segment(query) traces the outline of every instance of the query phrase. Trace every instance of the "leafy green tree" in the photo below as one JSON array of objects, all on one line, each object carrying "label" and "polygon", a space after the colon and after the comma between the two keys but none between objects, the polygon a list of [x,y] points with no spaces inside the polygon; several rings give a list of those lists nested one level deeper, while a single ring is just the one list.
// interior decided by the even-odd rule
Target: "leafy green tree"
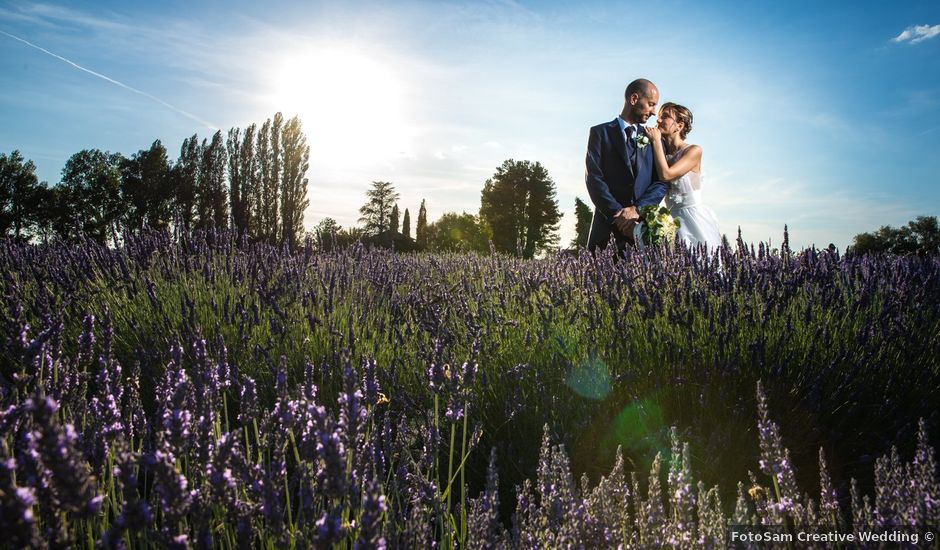
[{"label": "leafy green tree", "polygon": [[303,231],[303,215],[309,205],[307,197],[308,179],[305,175],[309,166],[309,147],[302,129],[299,117],[295,116],[288,121],[283,129],[281,139],[281,164],[282,168],[280,196],[281,200],[281,241],[293,249],[300,243],[300,238]]},{"label": "leafy green tree", "polygon": [[489,244],[492,236],[487,227],[478,217],[465,212],[460,214],[449,212],[444,214],[437,220],[429,225],[427,229],[427,248],[434,251],[449,252],[478,252],[485,253],[489,251]]},{"label": "leafy green tree", "polygon": [[256,155],[257,129],[256,124],[251,124],[245,129],[240,146],[239,159],[240,163],[239,174],[241,185],[240,193],[241,209],[240,213],[243,223],[243,229],[254,235],[258,234],[257,220],[260,207],[259,201],[260,197],[259,193],[260,185],[258,165],[258,160]]},{"label": "leafy green tree", "polygon": [[181,146],[180,155],[171,172],[171,179],[174,198],[174,206],[176,222],[182,229],[187,230],[193,228],[196,205],[196,195],[202,158],[202,153],[198,140],[198,135],[194,135],[184,140]]},{"label": "leafy green tree", "polygon": [[40,242],[46,242],[56,236],[55,228],[57,221],[62,218],[58,197],[58,186],[49,187],[47,183],[43,182],[36,188],[33,202],[35,207],[32,211],[32,217],[31,232]]},{"label": "leafy green tree", "polygon": [[242,161],[241,157],[242,149],[241,129],[236,127],[229,129],[226,144],[229,192],[229,198],[232,227],[238,234],[246,230],[246,209],[248,197],[243,194],[246,179],[242,172]]},{"label": "leafy green tree", "polygon": [[359,227],[351,227],[347,228],[344,228],[337,232],[335,246],[338,248],[344,248],[364,239],[366,236],[363,229]]},{"label": "leafy green tree", "polygon": [[390,221],[389,228],[393,233],[398,233],[400,228],[400,214],[399,209],[397,204],[395,204],[392,209],[390,217]]},{"label": "leafy green tree", "polygon": [[935,255],[940,254],[940,226],[938,226],[938,218],[934,216],[920,216],[908,223],[908,227],[913,235],[916,242],[919,254],[926,254]]},{"label": "leafy green tree", "polygon": [[78,231],[102,244],[107,244],[109,232],[125,214],[126,208],[121,196],[121,167],[125,159],[118,153],[111,153],[92,149],[80,151],[69,158],[65,165],[57,196],[59,218],[55,224],[56,232],[62,237],[72,240],[78,237]]},{"label": "leafy green tree", "polygon": [[372,187],[366,192],[368,200],[360,209],[361,216],[359,221],[363,226],[364,233],[368,236],[373,236],[381,234],[391,229],[391,216],[393,207],[399,198],[399,194],[395,190],[392,183],[383,181],[372,181]]},{"label": "leafy green tree", "polygon": [[402,234],[405,238],[410,239],[411,237],[410,218],[410,214],[408,209],[406,208],[403,216],[402,229]]},{"label": "leafy green tree", "polygon": [[275,242],[277,237],[279,202],[278,192],[279,162],[277,153],[280,141],[280,117],[276,116],[274,120],[268,119],[263,124],[259,133],[256,151],[257,175],[258,186],[254,203],[258,208],[254,234],[258,237],[269,242]]},{"label": "leafy green tree", "polygon": [[252,205],[256,207],[253,213],[251,234],[258,238],[265,239],[267,230],[266,230],[269,213],[269,199],[276,201],[276,197],[267,197],[266,192],[266,181],[270,179],[267,173],[268,169],[266,160],[270,146],[271,119],[263,122],[258,132],[254,154],[255,160],[255,185],[253,191]]},{"label": "leafy green tree", "polygon": [[561,215],[556,198],[555,184],[541,163],[508,159],[500,166],[492,178],[486,181],[481,196],[480,215],[493,235],[493,242],[496,250],[529,258],[556,245],[559,238],[557,234]]},{"label": "leafy green tree", "polygon": [[417,218],[415,236],[416,244],[419,249],[425,249],[427,246],[427,213],[424,199],[422,199]]},{"label": "leafy green tree", "polygon": [[171,209],[174,201],[171,168],[166,149],[159,140],[155,140],[148,150],[141,150],[123,162],[121,169],[121,195],[127,208],[123,222],[127,228],[133,230],[141,230],[145,225],[152,228],[164,229],[168,227],[171,219]]},{"label": "leafy green tree", "polygon": [[45,183],[40,184],[35,173],[36,167],[31,160],[24,162],[24,158],[18,150],[14,150],[10,155],[0,154],[0,235],[13,237],[19,239],[28,237],[36,231],[41,223],[43,209],[48,208],[47,197],[47,187]]},{"label": "leafy green tree", "polygon": [[228,210],[225,175],[227,161],[226,156],[226,150],[221,130],[217,130],[209,143],[205,138],[202,143],[201,160],[196,197],[196,226],[200,228],[214,227],[219,228],[225,228],[228,224]]},{"label": "leafy green tree", "polygon": [[576,234],[570,246],[573,247],[582,247],[586,246],[593,217],[593,212],[587,204],[579,198],[576,197],[575,202]]},{"label": "leafy green tree", "polygon": [[918,216],[915,220],[909,221],[907,225],[897,228],[889,226],[883,226],[873,233],[864,233],[856,235],[850,249],[854,254],[881,253],[931,255],[940,255],[940,227],[936,216]]},{"label": "leafy green tree", "polygon": [[328,251],[333,250],[336,244],[337,240],[342,228],[333,218],[327,217],[322,220],[315,226],[311,236],[317,248],[321,250]]},{"label": "leafy green tree", "polygon": [[283,122],[283,115],[279,112],[263,124],[256,153],[259,167],[260,193],[258,202],[260,218],[258,236],[271,243],[277,242],[279,237],[279,230],[281,159],[281,138]]}]

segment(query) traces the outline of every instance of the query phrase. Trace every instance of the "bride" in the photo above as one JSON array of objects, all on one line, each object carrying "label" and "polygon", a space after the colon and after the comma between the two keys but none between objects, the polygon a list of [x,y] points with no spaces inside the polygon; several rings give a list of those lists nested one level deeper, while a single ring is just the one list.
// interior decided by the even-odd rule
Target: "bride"
[{"label": "bride", "polygon": [[717,248],[723,243],[714,211],[702,202],[701,194],[702,176],[701,163],[703,150],[700,146],[684,142],[692,127],[692,113],[685,107],[668,101],[662,105],[659,111],[656,127],[647,127],[646,131],[653,146],[654,160],[661,179],[670,183],[665,202],[673,217],[681,221],[677,237],[693,246],[703,244],[710,250]]}]

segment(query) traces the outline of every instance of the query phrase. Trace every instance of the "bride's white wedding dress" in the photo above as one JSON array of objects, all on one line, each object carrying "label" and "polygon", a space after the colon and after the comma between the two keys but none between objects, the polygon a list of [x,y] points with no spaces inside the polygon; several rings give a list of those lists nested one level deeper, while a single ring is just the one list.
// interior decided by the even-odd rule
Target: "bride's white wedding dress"
[{"label": "bride's white wedding dress", "polygon": [[[722,245],[722,237],[714,211],[703,202],[701,189],[703,180],[702,173],[690,171],[669,183],[669,187],[665,200],[666,207],[670,209],[672,216],[680,220],[680,227],[677,234],[678,238],[689,245],[705,244],[710,251]],[[689,146],[671,155],[667,155],[667,161],[671,165],[687,150]]]}]

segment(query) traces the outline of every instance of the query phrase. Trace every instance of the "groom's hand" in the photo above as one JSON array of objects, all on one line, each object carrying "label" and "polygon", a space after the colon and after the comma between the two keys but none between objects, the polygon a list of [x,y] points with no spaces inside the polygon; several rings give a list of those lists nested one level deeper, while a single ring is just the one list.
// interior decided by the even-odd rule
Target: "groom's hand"
[{"label": "groom's hand", "polygon": [[619,210],[614,216],[614,223],[619,232],[627,236],[631,235],[636,224],[639,220],[639,216],[636,207],[630,206]]}]

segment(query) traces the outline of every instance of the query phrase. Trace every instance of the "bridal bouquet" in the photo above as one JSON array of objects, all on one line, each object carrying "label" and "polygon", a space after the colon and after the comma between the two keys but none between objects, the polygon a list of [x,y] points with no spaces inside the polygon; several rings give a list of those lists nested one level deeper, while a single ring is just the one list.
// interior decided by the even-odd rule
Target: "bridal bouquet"
[{"label": "bridal bouquet", "polygon": [[635,237],[637,242],[645,246],[654,245],[660,245],[674,242],[678,230],[680,226],[680,221],[672,216],[669,209],[665,207],[658,207],[654,205],[647,205],[639,209],[640,221],[636,227]]}]

